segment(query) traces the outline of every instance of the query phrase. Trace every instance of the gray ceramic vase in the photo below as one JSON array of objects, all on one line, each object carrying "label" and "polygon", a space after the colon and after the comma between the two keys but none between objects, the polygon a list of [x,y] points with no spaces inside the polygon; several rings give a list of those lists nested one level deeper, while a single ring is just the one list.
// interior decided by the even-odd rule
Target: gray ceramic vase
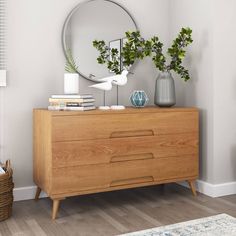
[{"label": "gray ceramic vase", "polygon": [[154,103],[158,106],[163,107],[170,107],[176,104],[175,87],[174,80],[170,72],[161,72],[156,80],[155,93]]}]

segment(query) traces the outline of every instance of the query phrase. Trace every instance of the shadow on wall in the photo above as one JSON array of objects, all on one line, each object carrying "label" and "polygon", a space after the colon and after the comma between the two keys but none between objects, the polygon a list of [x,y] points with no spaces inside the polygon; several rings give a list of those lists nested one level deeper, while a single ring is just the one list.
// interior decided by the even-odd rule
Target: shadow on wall
[{"label": "shadow on wall", "polygon": [[197,36],[195,38],[194,31],[193,29],[193,40],[194,38],[193,46],[190,46],[190,53],[188,53],[186,57],[187,65],[190,70],[191,75],[193,79],[197,82],[199,79],[198,74],[199,68],[196,66],[201,65],[202,65],[202,63],[205,51],[206,51],[209,46],[209,40],[210,36],[208,31],[206,30],[204,30],[201,34],[199,40]]},{"label": "shadow on wall", "polygon": [[[185,84],[185,91],[183,101],[185,101],[189,106],[189,99],[192,106],[193,105],[198,105],[197,100],[198,102],[197,95],[199,92],[197,90],[200,85],[198,87],[198,83],[203,83],[202,79],[211,79],[209,78],[205,78],[205,74],[209,75],[209,70],[206,74],[205,72],[206,62],[205,55],[209,47],[210,33],[206,30],[205,30],[200,34],[202,35],[197,35],[193,28],[193,37],[194,41],[192,46],[191,44],[190,48],[189,53],[187,53],[184,64],[189,70],[191,80],[186,83]],[[210,71],[212,65],[208,63],[208,67]]]},{"label": "shadow on wall", "polygon": [[231,88],[231,92],[230,93],[232,96],[232,100],[236,101],[236,92],[235,94],[236,88],[236,75],[234,75],[233,78],[233,82]]},{"label": "shadow on wall", "polygon": [[231,164],[233,176],[235,181],[236,181],[236,144],[234,144],[231,148],[230,156],[231,160]]},{"label": "shadow on wall", "polygon": [[[235,181],[236,181],[236,142],[232,147],[231,145],[230,156],[231,164],[233,176]],[[231,89],[233,90],[231,93],[233,96],[232,100],[233,99],[235,102],[236,98],[236,92],[235,94],[236,86],[236,76],[234,76],[234,78],[233,83],[234,83],[232,87],[231,85]],[[236,141],[236,136],[235,139]]]},{"label": "shadow on wall", "polygon": [[[189,70],[190,75],[191,79],[186,83],[183,82],[181,86],[184,87],[181,99],[185,106],[195,106],[200,108],[200,115],[199,113],[200,122],[199,126],[200,134],[199,154],[200,160],[200,179],[206,180],[208,171],[210,170],[209,162],[211,151],[211,140],[210,133],[211,125],[209,122],[210,111],[209,110],[212,104],[208,96],[202,98],[202,93],[208,92],[208,87],[202,88],[205,84],[205,80],[210,80],[212,75],[211,70],[212,65],[210,64],[206,65],[206,63],[210,63],[207,57],[207,50],[209,50],[210,40],[210,34],[206,29],[200,33],[193,29],[193,36],[194,42],[190,47],[185,59],[184,64]],[[207,86],[210,86],[209,83],[206,83]]]},{"label": "shadow on wall", "polygon": [[204,157],[207,157],[209,152],[208,149],[209,147],[207,142],[208,138],[208,134],[207,130],[205,126],[208,125],[203,121],[207,121],[207,115],[208,117],[207,110],[205,109],[200,109],[199,114],[199,142],[200,140],[199,147],[199,155],[200,163],[199,161],[200,175],[200,179],[204,179],[206,175],[208,168],[209,170],[208,165],[207,158]]}]

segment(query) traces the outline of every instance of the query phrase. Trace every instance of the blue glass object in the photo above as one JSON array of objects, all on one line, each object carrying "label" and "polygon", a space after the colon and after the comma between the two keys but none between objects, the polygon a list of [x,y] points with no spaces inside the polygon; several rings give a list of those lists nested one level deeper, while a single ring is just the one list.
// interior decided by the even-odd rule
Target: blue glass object
[{"label": "blue glass object", "polygon": [[133,106],[138,107],[143,107],[147,104],[149,99],[148,98],[146,94],[143,90],[139,90],[141,91],[135,91],[131,94],[130,99],[131,102]]}]

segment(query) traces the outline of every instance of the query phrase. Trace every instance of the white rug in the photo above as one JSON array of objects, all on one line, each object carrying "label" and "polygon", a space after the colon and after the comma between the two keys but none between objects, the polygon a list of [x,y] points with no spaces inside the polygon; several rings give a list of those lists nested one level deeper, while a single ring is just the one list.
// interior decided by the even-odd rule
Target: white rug
[{"label": "white rug", "polygon": [[233,217],[226,214],[222,214],[214,216],[185,222],[164,226],[150,229],[131,233],[121,235],[124,236],[236,236],[236,218]]}]

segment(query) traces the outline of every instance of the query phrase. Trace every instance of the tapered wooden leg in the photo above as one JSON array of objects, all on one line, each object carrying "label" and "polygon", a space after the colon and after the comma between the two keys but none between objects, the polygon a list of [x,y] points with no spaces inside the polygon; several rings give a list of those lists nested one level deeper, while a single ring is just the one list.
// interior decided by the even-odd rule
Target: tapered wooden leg
[{"label": "tapered wooden leg", "polygon": [[189,180],[187,181],[191,190],[193,195],[196,196],[197,196],[197,192],[196,191],[194,182],[196,181],[193,180]]},{"label": "tapered wooden leg", "polygon": [[41,192],[41,188],[37,187],[36,193],[35,196],[35,200],[36,202],[39,198]]},{"label": "tapered wooden leg", "polygon": [[53,203],[52,214],[52,219],[55,220],[57,216],[58,211],[60,203],[61,200],[64,200],[62,199],[53,199]]}]

